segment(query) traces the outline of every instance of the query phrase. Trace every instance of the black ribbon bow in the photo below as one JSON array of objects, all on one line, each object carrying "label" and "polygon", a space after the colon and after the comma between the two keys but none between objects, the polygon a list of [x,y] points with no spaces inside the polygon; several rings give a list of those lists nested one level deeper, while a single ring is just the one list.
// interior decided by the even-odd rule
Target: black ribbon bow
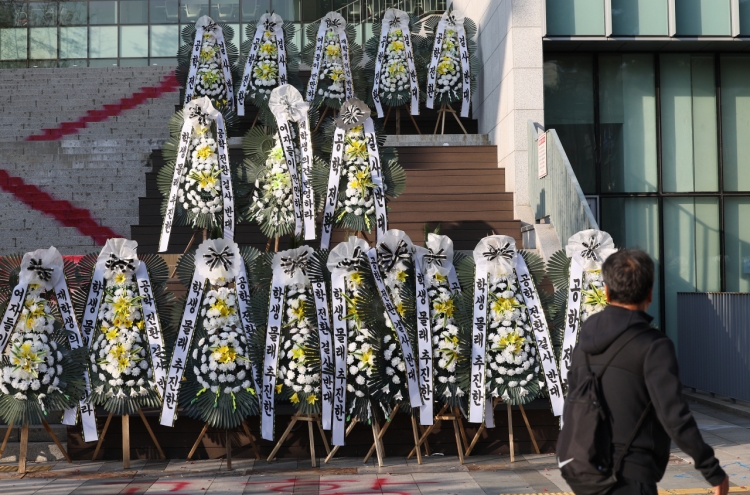
[{"label": "black ribbon bow", "polygon": [[127,270],[135,271],[135,267],[132,259],[122,259],[118,257],[114,254],[110,253],[109,259],[105,263],[105,267],[110,270],[119,272],[123,273]]},{"label": "black ribbon bow", "polygon": [[444,253],[444,249],[441,248],[437,253],[428,248],[429,252],[424,255],[424,259],[427,264],[433,264],[437,266],[442,267],[443,265],[443,261],[448,259]]},{"label": "black ribbon bow", "polygon": [[512,260],[514,251],[510,244],[506,242],[503,246],[500,247],[488,246],[488,251],[485,251],[483,254],[487,261],[494,261],[501,258],[508,260]]},{"label": "black ribbon bow", "polygon": [[353,267],[359,264],[361,256],[362,256],[362,252],[361,247],[357,246],[354,251],[354,252],[350,258],[346,258],[342,260],[337,263],[336,268],[344,268],[348,269]]},{"label": "black ribbon bow", "polygon": [[281,257],[281,266],[284,270],[284,273],[290,277],[294,276],[295,272],[299,269],[305,276],[308,267],[309,255],[309,251],[303,251],[299,256],[295,258],[287,257]]},{"label": "black ribbon bow", "polygon": [[35,260],[36,259],[31,259],[27,268],[27,270],[31,271],[35,271],[38,278],[43,281],[46,282],[50,281],[54,270],[53,268],[48,268],[43,266],[41,259]]},{"label": "black ribbon bow", "polygon": [[225,246],[221,252],[217,252],[212,246],[208,248],[209,253],[203,255],[205,261],[209,269],[213,270],[220,265],[222,266],[224,270],[228,270],[233,264],[233,259],[234,253],[230,251],[229,247]]},{"label": "black ribbon bow", "polygon": [[380,244],[378,247],[378,260],[381,270],[388,273],[399,260],[410,258],[410,251],[404,240],[400,240],[397,245],[395,250],[392,251],[386,244]]},{"label": "black ribbon bow", "polygon": [[337,18],[327,18],[325,19],[326,23],[326,27],[329,28],[336,27],[334,28],[339,28],[341,25],[341,20]]},{"label": "black ribbon bow", "polygon": [[584,241],[582,244],[585,248],[581,253],[581,257],[584,259],[593,260],[598,260],[598,255],[596,251],[601,247],[600,243],[596,241],[596,237],[592,235],[588,243]]},{"label": "black ribbon bow", "polygon": [[197,118],[200,125],[206,127],[209,125],[208,122],[209,117],[208,113],[202,111],[202,109],[196,106],[192,106],[190,110],[189,117],[191,119]]},{"label": "black ribbon bow", "polygon": [[274,29],[276,25],[276,24],[269,16],[264,22],[263,26],[265,30],[270,31]]},{"label": "black ribbon bow", "polygon": [[215,21],[211,21],[205,26],[204,27],[204,31],[209,31],[213,32],[217,27],[217,23]]},{"label": "black ribbon bow", "polygon": [[365,117],[365,112],[360,109],[358,105],[354,104],[349,104],[351,105],[346,105],[341,113],[341,119],[344,123],[348,125],[357,124],[364,115]]}]

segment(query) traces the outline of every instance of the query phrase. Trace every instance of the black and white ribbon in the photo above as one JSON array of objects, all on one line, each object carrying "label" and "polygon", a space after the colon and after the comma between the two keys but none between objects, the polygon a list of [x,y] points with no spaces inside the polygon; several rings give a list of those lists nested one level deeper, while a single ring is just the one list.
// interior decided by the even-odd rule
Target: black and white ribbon
[{"label": "black and white ribbon", "polygon": [[[314,240],[316,235],[315,228],[315,209],[313,188],[311,182],[313,162],[313,154],[311,140],[311,134],[308,115],[309,104],[305,102],[297,89],[290,85],[283,85],[273,89],[269,102],[269,107],[276,119],[287,165],[292,181],[294,198],[295,220],[295,236],[301,236],[304,230],[304,240]],[[294,141],[292,137],[291,122],[297,122],[301,155],[298,171],[294,150]]]},{"label": "black and white ribbon", "polygon": [[[239,273],[235,281],[239,313],[239,317],[248,342],[250,342],[257,329],[253,321],[249,308],[251,303],[250,286],[245,264],[244,259],[240,258],[239,262],[240,266]],[[251,366],[251,370],[254,386],[256,391],[260,390],[256,368],[255,366]]]},{"label": "black and white ribbon", "polygon": [[333,339],[335,367],[333,415],[333,432],[332,436],[333,444],[341,446],[345,445],[346,415],[346,410],[348,343],[347,321],[346,276],[357,271],[364,254],[369,248],[367,241],[351,236],[347,241],[338,245],[330,252],[327,263],[327,267],[331,273],[331,284],[332,292],[331,305],[333,321]]},{"label": "black and white ribbon", "polygon": [[266,31],[270,31],[274,33],[276,39],[277,53],[277,60],[279,85],[283,85],[287,83],[287,61],[286,48],[283,27],[283,20],[278,14],[272,13],[265,13],[261,17],[257,24],[250,51],[245,65],[243,77],[238,93],[237,100],[237,113],[240,117],[245,115],[245,101],[248,94],[248,88],[250,87],[256,90],[253,80],[253,72],[258,50],[259,49]]},{"label": "black and white ribbon", "polygon": [[307,273],[307,264],[313,254],[313,249],[307,245],[299,248],[283,251],[275,254],[272,263],[273,273],[268,315],[263,365],[262,370],[261,413],[261,435],[263,439],[272,441],[274,437],[275,403],[275,392],[279,352],[282,344],[281,339],[281,333],[284,310],[286,286],[294,284],[308,285],[309,281]]},{"label": "black and white ribbon", "polygon": [[167,370],[163,360],[166,356],[162,330],[156,307],[153,290],[151,285],[147,267],[145,263],[141,262],[135,271],[139,294],[141,297],[142,316],[145,323],[145,329],[148,339],[153,371],[158,394],[163,398],[167,379]]},{"label": "black and white ribbon", "polygon": [[191,138],[193,130],[210,128],[211,122],[215,122],[217,130],[217,147],[223,203],[223,237],[229,241],[233,240],[235,219],[234,202],[228,147],[228,138],[222,114],[213,107],[209,98],[201,97],[186,104],[184,110],[184,121],[180,136],[180,142],[166,211],[161,232],[158,252],[165,252],[168,248],[170,235],[178,203],[178,193],[182,176],[186,174],[186,164],[190,151]]},{"label": "black and white ribbon", "polygon": [[471,95],[471,77],[470,56],[468,50],[468,41],[464,26],[464,16],[454,9],[444,13],[438,23],[435,34],[435,39],[428,71],[428,76],[426,92],[426,107],[432,110],[437,91],[437,65],[439,64],[442,47],[445,37],[445,30],[449,28],[455,30],[458,38],[458,43],[461,65],[462,99],[461,117],[468,118],[469,114]]},{"label": "black and white ribbon", "polygon": [[310,78],[307,87],[306,100],[311,103],[315,97],[319,78],[319,74],[324,56],[323,52],[325,48],[326,32],[331,28],[338,37],[341,53],[345,82],[344,80],[345,99],[353,98],[354,94],[350,60],[348,40],[346,34],[346,22],[342,16],[337,12],[332,11],[327,13],[321,20],[317,33],[315,43],[315,50]]},{"label": "black and white ribbon", "polygon": [[376,136],[372,119],[368,117],[365,121],[364,126],[368,155],[371,176],[371,180],[374,185],[373,192],[375,203],[377,237],[377,242],[380,242],[388,229],[387,213],[385,199],[385,190],[383,180],[382,164],[379,155]]},{"label": "black and white ribbon", "polygon": [[222,28],[208,16],[202,16],[196,21],[195,26],[196,31],[190,61],[190,68],[186,85],[184,105],[187,105],[193,98],[195,87],[197,83],[196,79],[204,33],[209,33],[216,38],[216,43],[220,50],[222,71],[224,78],[223,83],[225,86],[227,94],[227,101],[230,108],[234,108],[234,102],[233,85],[230,66]]},{"label": "black and white ribbon", "polygon": [[401,10],[390,8],[385,13],[383,18],[379,42],[378,51],[375,61],[375,71],[372,95],[379,118],[383,118],[384,114],[380,94],[380,81],[382,74],[382,66],[386,56],[386,51],[388,43],[388,34],[392,28],[398,28],[402,29],[409,73],[411,100],[411,115],[419,115],[419,88],[413,52],[413,47],[410,32],[410,22],[409,15],[405,12]]},{"label": "black and white ribbon", "polygon": [[331,372],[334,366],[333,339],[329,311],[326,285],[324,279],[311,281],[315,300],[319,339],[319,345],[321,364],[321,389],[322,399],[321,403],[322,425],[324,430],[330,430],[333,407],[334,383],[333,385],[334,376]]},{"label": "black and white ribbon", "polygon": [[341,170],[344,165],[343,158],[346,130],[337,127],[334,133],[329,174],[327,193],[325,200],[325,205],[321,235],[321,249],[328,249],[330,245],[330,240],[335,221],[335,211],[338,201],[338,191],[340,180]]},{"label": "black and white ribbon", "polygon": [[416,285],[416,293],[417,340],[420,380],[420,391],[422,403],[420,407],[420,425],[433,425],[433,389],[433,362],[430,300],[425,281],[424,253],[417,251],[414,256],[414,262]]}]

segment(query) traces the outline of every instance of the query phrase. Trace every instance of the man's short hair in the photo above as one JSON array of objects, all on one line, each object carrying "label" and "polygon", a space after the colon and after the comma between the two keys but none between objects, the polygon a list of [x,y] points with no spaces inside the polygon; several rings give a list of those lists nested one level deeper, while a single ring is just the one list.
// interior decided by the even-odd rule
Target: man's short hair
[{"label": "man's short hair", "polygon": [[637,304],[643,302],[648,296],[653,287],[654,279],[654,264],[650,256],[645,252],[639,249],[625,249],[610,255],[604,263],[602,269],[603,280],[609,291],[610,301],[626,304]]}]

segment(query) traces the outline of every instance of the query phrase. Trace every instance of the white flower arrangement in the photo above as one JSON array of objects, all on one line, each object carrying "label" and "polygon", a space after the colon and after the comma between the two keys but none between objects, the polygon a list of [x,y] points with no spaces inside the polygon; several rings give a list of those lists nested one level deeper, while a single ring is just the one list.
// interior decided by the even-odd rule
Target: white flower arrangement
[{"label": "white flower arrangement", "polygon": [[457,32],[453,29],[445,29],[443,41],[436,70],[436,99],[446,97],[451,100],[461,99],[463,88],[461,69],[460,56],[458,45],[459,42]]},{"label": "white flower arrangement", "polygon": [[[249,219],[263,225],[267,225],[271,231],[278,232],[282,235],[293,230],[295,223],[292,180],[278,134],[274,136],[275,144],[266,159],[264,173],[256,180],[249,212]],[[299,149],[295,149],[295,156],[299,159]]]},{"label": "white flower arrangement", "polygon": [[345,191],[346,199],[338,201],[338,207],[341,211],[337,220],[338,222],[347,213],[362,217],[369,231],[373,220],[369,218],[375,214],[375,208],[373,191],[376,186],[372,181],[371,172],[369,165],[369,155],[363,126],[356,126],[346,133],[343,160],[343,170],[346,174],[346,186]]},{"label": "white flower arrangement", "polygon": [[505,276],[498,276],[491,273],[488,280],[489,284],[488,299],[489,307],[488,315],[486,385],[487,392],[493,397],[500,397],[507,402],[511,400],[509,392],[520,398],[527,396],[530,392],[528,385],[536,384],[539,367],[536,347],[526,308],[522,303],[523,299],[515,273]]},{"label": "white flower arrangement", "polygon": [[358,271],[353,271],[346,274],[346,292],[344,296],[347,302],[348,312],[345,318],[347,322],[347,340],[348,344],[347,355],[347,390],[349,406],[349,413],[355,412],[357,402],[366,398],[369,394],[368,385],[373,376],[373,367],[375,363],[375,350],[371,343],[373,335],[356,310],[361,297],[360,291],[364,282],[364,274]]},{"label": "white flower arrangement", "polygon": [[209,392],[215,396],[214,402],[218,401],[222,394],[230,395],[235,404],[235,395],[243,390],[254,393],[250,360],[248,356],[248,343],[241,325],[238,311],[236,290],[222,279],[218,279],[216,285],[209,285],[203,299],[200,311],[202,326],[207,335],[201,338],[193,349],[191,362],[196,379],[202,388],[197,395]]},{"label": "white flower arrangement", "polygon": [[266,30],[263,34],[261,44],[257,51],[251,74],[251,96],[255,97],[255,91],[261,95],[270,95],[271,91],[279,85],[279,68],[277,60],[278,52],[276,36],[273,30]]},{"label": "white flower arrangement", "polygon": [[[385,324],[391,330],[383,336],[381,351],[385,360],[385,371],[388,382],[382,392],[399,402],[408,397],[406,370],[406,364],[403,358],[403,354],[396,331],[391,322],[387,312],[383,312]],[[392,303],[400,317],[405,316],[405,303],[400,294],[402,286],[410,280],[408,272],[409,267],[405,261],[399,260],[384,276],[384,281]]]},{"label": "white flower arrangement", "polygon": [[603,310],[608,304],[604,290],[604,283],[600,268],[599,270],[583,270],[583,288],[581,292],[581,298],[580,315],[581,323],[585,322],[589,317]]},{"label": "white flower arrangement", "polygon": [[285,313],[282,320],[283,334],[283,342],[279,355],[279,362],[277,372],[277,393],[285,395],[295,407],[316,407],[321,397],[321,389],[320,362],[313,362],[311,358],[319,353],[317,342],[313,341],[315,329],[306,316],[306,311],[308,304],[315,304],[309,285],[293,284],[287,287],[285,307]]},{"label": "white flower arrangement", "polygon": [[153,371],[149,363],[148,340],[145,334],[145,326],[139,294],[134,275],[107,270],[105,278],[104,298],[100,306],[97,321],[98,332],[93,340],[90,357],[94,394],[121,399],[148,396],[149,392],[157,388],[153,378]]},{"label": "white flower arrangement", "polygon": [[191,213],[196,220],[199,215],[211,215],[215,224],[221,223],[219,216],[223,214],[223,203],[221,179],[221,172],[218,161],[217,144],[208,127],[201,127],[200,131],[192,136],[189,147],[190,160],[180,177],[180,185],[177,192],[177,199],[186,212]]},{"label": "white flower arrangement", "polygon": [[43,297],[43,287],[38,285],[29,285],[21,311],[9,343],[7,352],[9,359],[0,370],[0,390],[3,394],[12,396],[17,400],[37,400],[44,412],[45,406],[43,399],[48,395],[55,393],[64,393],[60,386],[60,376],[63,372],[62,362],[63,358],[62,350],[52,338],[54,331],[54,319],[47,299]]},{"label": "white flower arrangement", "polygon": [[343,54],[339,36],[335,28],[327,28],[324,38],[323,59],[322,57],[320,71],[318,76],[319,80],[317,94],[325,98],[339,99],[341,100],[345,99],[345,85],[346,79],[344,65]]},{"label": "white flower arrangement", "polygon": [[199,64],[196,73],[196,77],[195,90],[193,99],[205,96],[210,98],[215,106],[226,106],[228,101],[227,90],[225,84],[220,51],[215,35],[210,32],[204,32],[202,39],[202,45],[199,54]]},{"label": "white flower arrangement", "polygon": [[385,58],[382,69],[379,89],[382,97],[389,101],[397,98],[397,93],[410,92],[409,72],[409,68],[407,60],[407,47],[404,40],[404,35],[402,29],[396,25],[390,28],[387,39],[387,45],[385,51]]},{"label": "white flower arrangement", "polygon": [[456,384],[457,378],[457,365],[460,358],[459,331],[454,318],[454,314],[456,310],[454,296],[451,292],[446,278],[436,273],[436,277],[428,277],[428,289],[433,343],[435,380],[443,386],[443,394],[447,399],[454,396],[461,397],[466,393]]}]

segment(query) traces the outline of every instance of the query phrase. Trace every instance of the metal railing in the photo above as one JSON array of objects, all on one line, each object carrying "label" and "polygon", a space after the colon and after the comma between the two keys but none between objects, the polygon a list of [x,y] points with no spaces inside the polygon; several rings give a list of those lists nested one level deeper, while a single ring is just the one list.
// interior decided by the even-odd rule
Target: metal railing
[{"label": "metal railing", "polygon": [[555,229],[562,245],[565,245],[570,237],[579,231],[599,227],[592,213],[561,143],[556,131],[552,129],[547,131],[546,152],[547,175],[540,179],[538,175],[538,158],[537,147],[539,132],[545,132],[541,125],[528,120],[528,189],[530,205],[536,219],[548,217]]},{"label": "metal railing", "polygon": [[750,330],[747,323],[750,319],[750,293],[677,293],[678,330],[677,343],[680,374],[684,385],[698,389],[738,399],[750,401]]},{"label": "metal railing", "polygon": [[380,19],[387,9],[392,8],[397,8],[406,12],[420,17],[433,14],[442,14],[446,8],[447,0],[355,0],[345,5],[334,10],[344,18],[347,23],[356,24],[370,23],[374,20]]}]

